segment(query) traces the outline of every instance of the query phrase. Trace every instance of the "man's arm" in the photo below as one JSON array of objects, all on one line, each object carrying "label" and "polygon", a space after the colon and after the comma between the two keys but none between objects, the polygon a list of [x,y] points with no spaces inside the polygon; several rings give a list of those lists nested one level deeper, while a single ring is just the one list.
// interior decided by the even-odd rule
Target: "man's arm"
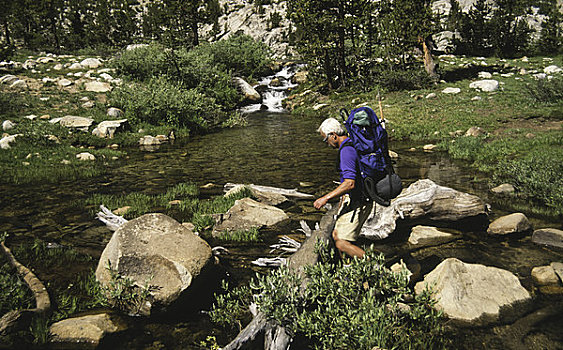
[{"label": "man's arm", "polygon": [[337,188],[325,195],[317,199],[314,203],[314,208],[319,209],[325,205],[330,199],[341,196],[351,191],[355,186],[355,179],[345,179]]}]

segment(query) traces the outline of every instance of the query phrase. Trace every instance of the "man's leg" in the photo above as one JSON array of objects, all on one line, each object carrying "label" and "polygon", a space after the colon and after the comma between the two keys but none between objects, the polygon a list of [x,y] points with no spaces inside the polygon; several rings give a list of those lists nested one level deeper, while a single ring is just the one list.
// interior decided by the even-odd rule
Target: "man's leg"
[{"label": "man's leg", "polygon": [[338,249],[341,257],[342,259],[342,253],[346,253],[348,255],[352,257],[356,257],[361,258],[363,257],[365,253],[363,249],[355,245],[348,241],[341,239],[338,238],[338,235],[336,230],[334,230],[332,234],[334,239],[336,248]]}]

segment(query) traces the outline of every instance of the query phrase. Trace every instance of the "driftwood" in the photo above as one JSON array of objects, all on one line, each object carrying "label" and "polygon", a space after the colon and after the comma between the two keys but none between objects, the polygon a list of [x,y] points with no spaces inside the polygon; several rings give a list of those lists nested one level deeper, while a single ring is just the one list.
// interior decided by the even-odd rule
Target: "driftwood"
[{"label": "driftwood", "polygon": [[[231,350],[240,349],[248,343],[256,341],[259,335],[264,334],[264,350],[287,350],[291,344],[292,338],[283,327],[277,325],[273,322],[268,320],[259,310],[251,322],[241,331],[237,337],[222,349],[225,350]],[[312,232],[311,236],[302,244],[300,249],[287,259],[288,266],[299,274],[303,276],[305,266],[317,263],[319,258],[315,248],[318,241],[326,243],[330,242],[330,238],[334,227],[335,217],[337,208],[336,206],[324,215],[321,221],[319,228]],[[302,289],[306,286],[307,280],[305,280]]]},{"label": "driftwood", "polygon": [[257,185],[252,184],[248,185],[236,184],[230,183],[224,184],[224,193],[235,187],[240,186],[245,186],[249,188],[260,192],[280,194],[287,197],[291,197],[305,199],[310,199],[315,197],[313,195],[299,192],[295,189],[288,189]]},{"label": "driftwood", "polygon": [[101,212],[98,212],[96,216],[101,221],[112,231],[116,231],[119,227],[129,221],[123,217],[115,214],[103,205],[100,205]]},{"label": "driftwood", "polygon": [[17,261],[9,249],[5,245],[2,241],[0,245],[2,252],[8,261],[9,264],[16,270],[18,274],[26,283],[34,295],[36,303],[36,307],[32,309],[13,310],[5,314],[0,320],[0,336],[4,336],[14,331],[28,327],[34,314],[39,314],[49,312],[51,305],[49,295],[44,285],[29,269]]},{"label": "driftwood", "polygon": [[454,222],[462,219],[486,215],[486,205],[479,197],[446,187],[440,186],[428,179],[422,179],[412,184],[395,199],[391,201],[391,205],[387,207],[376,205],[372,214],[363,226],[360,235],[370,239],[384,239],[395,230],[397,218],[414,220],[423,218],[434,221]]}]

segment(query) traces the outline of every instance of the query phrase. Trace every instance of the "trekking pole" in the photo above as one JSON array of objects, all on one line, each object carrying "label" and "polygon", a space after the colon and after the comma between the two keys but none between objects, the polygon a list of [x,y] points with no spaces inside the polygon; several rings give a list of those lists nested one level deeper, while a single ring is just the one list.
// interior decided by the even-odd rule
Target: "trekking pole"
[{"label": "trekking pole", "polygon": [[382,125],[385,129],[385,120],[383,115],[383,111],[379,89],[377,95],[377,96],[379,107],[380,113],[380,117]]}]

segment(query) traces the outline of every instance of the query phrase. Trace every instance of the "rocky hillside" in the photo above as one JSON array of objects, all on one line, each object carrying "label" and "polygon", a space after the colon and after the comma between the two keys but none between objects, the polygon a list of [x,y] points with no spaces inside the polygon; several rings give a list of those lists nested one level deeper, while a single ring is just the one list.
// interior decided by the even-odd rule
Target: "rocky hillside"
[{"label": "rocky hillside", "polygon": [[[291,23],[286,18],[287,5],[285,0],[272,0],[270,4],[258,6],[248,0],[220,0],[219,2],[223,10],[223,14],[219,19],[219,25],[214,28],[212,25],[206,25],[202,31],[203,38],[210,41],[214,41],[228,37],[240,31],[253,37],[267,44],[273,51],[277,58],[287,58],[295,55],[295,51],[290,45],[288,41],[291,30]],[[451,49],[452,32],[440,32],[435,37],[438,51],[446,52]],[[451,10],[450,0],[435,0],[432,6],[433,12],[443,17],[447,16]],[[528,24],[539,34],[541,23],[545,20],[545,16],[536,12],[526,16]],[[468,12],[477,0],[458,0],[462,12]],[[558,0],[560,8],[563,12],[563,0]]]}]

